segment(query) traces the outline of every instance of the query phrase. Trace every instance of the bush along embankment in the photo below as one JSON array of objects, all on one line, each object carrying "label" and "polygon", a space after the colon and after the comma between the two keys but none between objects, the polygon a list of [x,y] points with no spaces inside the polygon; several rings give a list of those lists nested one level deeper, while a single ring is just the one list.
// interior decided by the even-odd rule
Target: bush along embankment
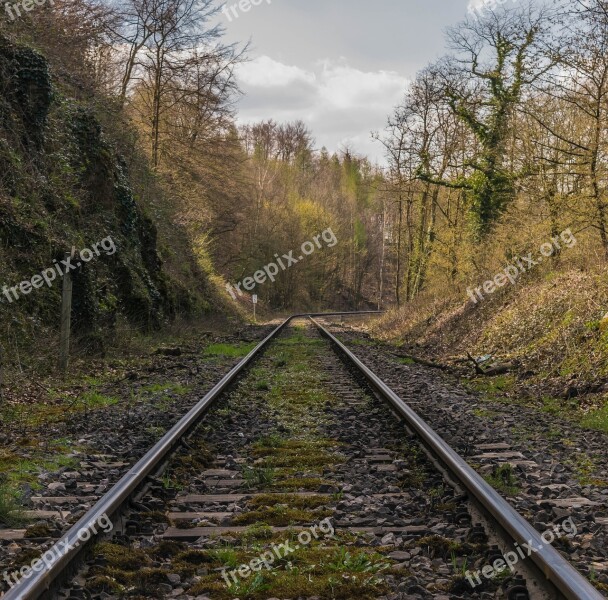
[{"label": "bush along embankment", "polygon": [[[164,269],[157,245],[157,228],[136,197],[137,192],[130,180],[129,166],[100,124],[95,112],[102,100],[95,98],[85,101],[70,94],[70,85],[53,76],[48,61],[37,51],[0,37],[0,287],[0,342],[4,348],[4,366],[17,366],[22,370],[46,362],[38,355],[48,353],[49,364],[55,360],[56,340],[60,315],[63,272],[70,270],[73,282],[72,332],[78,352],[101,354],[115,332],[123,327],[145,332],[157,329],[179,315],[192,316],[210,303],[197,295],[196,287],[173,281]],[[74,247],[75,254],[69,265],[61,264]],[[204,277],[194,266],[192,277]]]}]

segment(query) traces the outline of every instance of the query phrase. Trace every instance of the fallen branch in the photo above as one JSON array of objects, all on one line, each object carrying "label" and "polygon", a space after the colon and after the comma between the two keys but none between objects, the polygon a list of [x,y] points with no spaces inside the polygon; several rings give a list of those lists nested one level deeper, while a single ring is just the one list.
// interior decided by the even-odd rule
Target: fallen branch
[{"label": "fallen branch", "polygon": [[504,363],[490,368],[485,371],[484,375],[489,376],[494,376],[509,373],[517,367],[512,363]]},{"label": "fallen branch", "polygon": [[495,365],[486,369],[483,369],[475,358],[471,356],[471,354],[467,351],[467,360],[474,364],[476,374],[486,376],[494,376],[508,373],[518,366],[514,363],[506,363]]}]

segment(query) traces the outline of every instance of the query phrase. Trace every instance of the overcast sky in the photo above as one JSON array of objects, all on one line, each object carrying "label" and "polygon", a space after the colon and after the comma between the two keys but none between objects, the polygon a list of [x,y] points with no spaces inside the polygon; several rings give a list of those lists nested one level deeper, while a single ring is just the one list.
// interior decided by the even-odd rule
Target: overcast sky
[{"label": "overcast sky", "polygon": [[[278,121],[302,119],[313,132],[318,148],[325,146],[333,152],[347,145],[375,161],[383,162],[381,146],[370,138],[370,131],[384,128],[388,116],[401,99],[406,85],[419,70],[446,52],[444,31],[447,26],[456,24],[466,16],[469,0],[279,0],[257,0],[262,3],[245,13],[236,8],[237,16],[229,8],[238,5],[238,0],[228,0],[221,20],[225,27],[228,41],[251,41],[250,61],[240,68],[238,76],[244,95],[238,106],[240,123],[272,118]],[[479,5],[482,0],[471,0]]]}]

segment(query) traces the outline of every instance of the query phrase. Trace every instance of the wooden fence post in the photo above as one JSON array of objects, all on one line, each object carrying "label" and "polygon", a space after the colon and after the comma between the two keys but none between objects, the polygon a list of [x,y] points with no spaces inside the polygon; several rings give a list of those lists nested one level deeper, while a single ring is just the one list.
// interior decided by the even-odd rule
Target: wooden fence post
[{"label": "wooden fence post", "polygon": [[[72,280],[69,267],[63,277],[61,316],[61,329],[59,366],[64,375],[67,371],[69,362],[70,342],[71,320],[72,296]],[[71,253],[66,253],[66,259],[74,257],[75,249],[73,247]]]}]

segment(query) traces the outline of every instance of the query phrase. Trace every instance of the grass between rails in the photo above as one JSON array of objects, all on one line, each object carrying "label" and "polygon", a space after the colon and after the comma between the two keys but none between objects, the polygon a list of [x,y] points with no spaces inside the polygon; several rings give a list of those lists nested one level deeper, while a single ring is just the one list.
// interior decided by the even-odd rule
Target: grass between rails
[{"label": "grass between rails", "polygon": [[343,460],[338,453],[339,444],[320,433],[322,427],[328,423],[326,409],[337,401],[325,389],[318,363],[317,352],[326,344],[322,339],[307,337],[305,328],[297,326],[289,330],[289,336],[280,338],[267,352],[266,359],[271,363],[270,368],[256,368],[250,373],[254,383],[265,383],[256,387],[262,395],[278,431],[260,438],[251,446],[251,454],[255,459],[255,468],[271,470],[273,474],[272,487],[294,491],[298,489],[314,491],[324,483],[324,475]]},{"label": "grass between rails", "polygon": [[[188,590],[190,595],[208,594],[219,600],[231,600],[236,597],[254,600],[261,600],[269,597],[294,598],[304,595],[346,600],[354,597],[368,599],[375,598],[387,589],[379,576],[391,563],[375,550],[351,547],[357,538],[349,534],[340,535],[329,545],[320,540],[305,546],[298,545],[296,530],[273,534],[268,528],[252,527],[244,534],[222,535],[223,545],[211,550],[189,550],[182,544],[170,542],[147,550],[129,548],[109,543],[98,544],[94,550],[94,555],[106,557],[107,566],[95,568],[95,580],[87,588],[96,593],[144,593],[165,580],[168,573],[178,573],[183,579],[193,577],[197,582]],[[280,558],[276,558],[271,570],[264,569],[248,578],[242,578],[228,588],[221,574],[223,569],[235,569],[258,557],[267,549],[286,542],[295,550]]]},{"label": "grass between rails", "polygon": [[[315,491],[324,481],[324,476],[343,460],[338,443],[325,437],[320,428],[328,423],[326,408],[335,404],[337,400],[326,392],[316,354],[326,344],[323,340],[307,337],[305,327],[297,326],[289,330],[289,337],[283,337],[268,350],[267,357],[272,363],[272,370],[257,369],[252,375],[259,383],[257,389],[263,392],[268,406],[277,425],[277,433],[262,437],[252,445],[251,453],[258,468],[272,469],[274,476],[272,488]],[[312,544],[298,550],[279,562],[279,568],[267,573],[260,573],[250,581],[243,580],[229,589],[232,595],[249,598],[312,596],[325,598],[372,597],[381,592],[382,583],[376,574],[384,568],[383,558],[372,550],[358,549],[354,558],[332,540]],[[326,496],[302,496],[283,494],[279,496],[257,497],[239,517],[242,523],[285,525],[317,523],[334,512],[327,506],[330,501]],[[213,591],[203,584],[202,590]]]},{"label": "grass between rails", "polygon": [[[299,543],[296,529],[274,534],[267,526],[253,525],[243,533],[222,534],[218,547],[206,550],[192,550],[180,543],[166,542],[149,549],[130,548],[110,543],[99,543],[93,550],[94,556],[103,556],[108,564],[91,568],[95,577],[88,589],[97,593],[106,592],[120,595],[149,593],[171,573],[180,575],[182,579],[193,578],[194,583],[187,592],[191,595],[206,594],[217,600],[231,600],[236,597],[246,600],[264,600],[269,597],[292,598],[312,595],[324,599],[345,600],[355,598],[371,599],[389,591],[381,576],[392,563],[381,554],[386,548],[354,547],[362,542],[359,536],[345,532],[338,533],[334,539],[314,541],[305,547]],[[464,580],[464,574],[469,566],[468,558],[485,550],[483,545],[457,542],[435,535],[419,539],[416,544],[430,559],[451,557],[459,577]],[[230,581],[230,572],[258,557],[275,546],[287,542],[293,551],[280,558],[275,558],[270,570],[264,568],[247,578],[242,578],[228,587],[222,575],[224,568]]]},{"label": "grass between rails", "polygon": [[[342,547],[353,542],[349,536],[334,539],[323,537],[274,562],[272,570],[264,570],[226,586],[220,572],[224,568],[236,568],[259,556],[274,543],[282,543],[287,540],[297,541],[297,530],[274,534],[271,526],[305,526],[317,524],[332,514],[339,495],[317,495],[303,496],[292,492],[308,491],[317,492],[323,484],[332,486],[333,482],[326,477],[345,459],[340,453],[340,444],[327,436],[326,431],[331,430],[331,414],[326,409],[337,404],[337,399],[327,392],[318,355],[326,344],[324,340],[308,337],[306,327],[297,326],[287,329],[287,334],[270,346],[260,365],[251,370],[244,383],[245,389],[253,393],[273,425],[270,432],[253,441],[248,448],[249,464],[244,467],[243,476],[251,489],[262,493],[248,502],[244,511],[233,520],[235,524],[250,526],[245,534],[234,536],[235,544],[211,554],[212,563],[188,594],[206,594],[219,599],[243,598],[257,600],[271,597],[376,598],[387,590],[379,574],[390,564],[373,547]],[[266,492],[284,492],[271,495]]]}]

